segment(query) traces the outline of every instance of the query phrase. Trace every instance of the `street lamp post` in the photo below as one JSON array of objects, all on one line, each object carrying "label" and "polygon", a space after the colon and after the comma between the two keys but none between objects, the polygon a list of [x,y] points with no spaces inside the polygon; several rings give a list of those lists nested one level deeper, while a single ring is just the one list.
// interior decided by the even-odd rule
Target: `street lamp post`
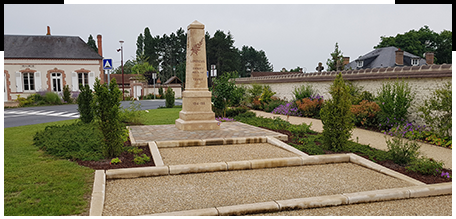
[{"label": "street lamp post", "polygon": [[121,60],[122,76],[122,94],[123,100],[125,100],[124,91],[124,76],[123,61],[123,45],[124,41],[122,40],[119,41],[121,45],[121,49],[118,49],[117,52],[121,51]]}]

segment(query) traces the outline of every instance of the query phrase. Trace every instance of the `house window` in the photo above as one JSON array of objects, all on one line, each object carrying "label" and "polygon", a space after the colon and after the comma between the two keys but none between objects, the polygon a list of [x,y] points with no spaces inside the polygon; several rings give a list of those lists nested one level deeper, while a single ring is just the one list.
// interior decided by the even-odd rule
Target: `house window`
[{"label": "house window", "polygon": [[88,80],[88,73],[78,73],[78,80],[79,84],[83,86],[88,85],[89,85]]},{"label": "house window", "polygon": [[411,65],[414,66],[418,66],[419,62],[419,59],[411,59]]},{"label": "house window", "polygon": [[61,83],[62,81],[61,77],[61,73],[52,73],[51,76],[52,86],[52,90],[55,92],[60,92],[62,91],[62,87]]},{"label": "house window", "polygon": [[24,73],[23,75],[24,87],[24,91],[34,91],[35,89],[34,77],[34,73]]},{"label": "house window", "polygon": [[363,66],[363,60],[358,60],[360,61],[356,61],[357,66],[358,68],[362,68]]}]

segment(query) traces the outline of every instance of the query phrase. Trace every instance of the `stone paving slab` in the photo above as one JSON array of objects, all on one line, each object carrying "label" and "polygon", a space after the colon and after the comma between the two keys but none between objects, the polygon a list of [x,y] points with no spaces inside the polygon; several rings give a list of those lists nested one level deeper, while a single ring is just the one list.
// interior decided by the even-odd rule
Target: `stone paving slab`
[{"label": "stone paving slab", "polygon": [[216,130],[187,131],[177,129],[175,125],[158,125],[136,126],[130,126],[130,138],[133,145],[143,144],[147,144],[147,142],[156,141],[188,140],[231,138],[250,137],[260,137],[264,136],[279,137],[287,136],[282,134],[253,126],[238,122],[224,122],[220,124],[220,129]]}]

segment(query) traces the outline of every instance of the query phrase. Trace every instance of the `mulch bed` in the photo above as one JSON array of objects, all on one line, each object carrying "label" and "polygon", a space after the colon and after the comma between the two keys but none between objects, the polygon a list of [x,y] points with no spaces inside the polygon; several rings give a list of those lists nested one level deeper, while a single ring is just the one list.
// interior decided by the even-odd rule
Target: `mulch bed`
[{"label": "mulch bed", "polygon": [[[452,182],[452,178],[445,178],[440,176],[440,172],[437,176],[431,175],[424,175],[420,173],[406,170],[404,166],[395,163],[391,160],[387,160],[381,161],[375,160],[376,163],[395,171],[408,176],[412,178],[427,184],[432,184],[448,182]],[[286,130],[274,130],[268,129],[288,136],[288,141],[283,141],[286,143],[301,144],[293,140],[293,135],[290,131]],[[351,153],[349,152],[338,152],[328,151],[324,150],[325,154],[340,154]],[[369,157],[359,153],[354,153],[367,159],[369,159]],[[444,172],[449,172],[450,175],[452,175],[452,170],[448,169],[443,169]],[[314,142],[318,145],[322,144],[318,142]],[[267,129],[269,128],[262,127],[261,128]]]},{"label": "mulch bed", "polygon": [[[148,146],[139,146],[138,148],[142,149],[145,154],[152,159],[151,160],[151,161],[147,163],[139,165],[135,163],[134,162],[134,154],[125,151],[118,157],[121,161],[121,163],[115,164],[110,164],[111,159],[105,159],[97,161],[88,161],[76,160],[79,165],[88,167],[97,170],[117,169],[122,168],[142,167],[146,167],[155,166],[154,162],[153,161],[151,153]],[[124,146],[131,146],[131,143],[128,139],[128,141],[124,143]]]}]

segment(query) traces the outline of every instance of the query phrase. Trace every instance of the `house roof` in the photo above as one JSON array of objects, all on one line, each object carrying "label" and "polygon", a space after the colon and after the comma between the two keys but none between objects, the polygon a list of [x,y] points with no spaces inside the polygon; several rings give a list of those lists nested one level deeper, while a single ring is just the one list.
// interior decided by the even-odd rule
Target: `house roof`
[{"label": "house roof", "polygon": [[[357,61],[363,61],[363,69],[368,68],[394,67],[397,66],[395,61],[396,61],[396,52],[399,48],[391,46],[391,47],[378,48],[356,59],[348,64],[343,68],[348,69],[361,69],[357,67]],[[411,66],[411,59],[414,58],[420,59],[418,65],[420,66],[426,64],[426,60],[418,56],[412,54],[408,52],[404,51],[404,66]]]},{"label": "house roof", "polygon": [[165,82],[164,81],[164,85],[169,84],[180,84],[183,82],[176,76],[174,76],[170,78]]},{"label": "house roof", "polygon": [[60,36],[46,35],[42,36],[34,35],[4,35],[4,58],[34,58],[57,59],[103,59],[103,57],[101,56],[90,47],[78,36]]}]

